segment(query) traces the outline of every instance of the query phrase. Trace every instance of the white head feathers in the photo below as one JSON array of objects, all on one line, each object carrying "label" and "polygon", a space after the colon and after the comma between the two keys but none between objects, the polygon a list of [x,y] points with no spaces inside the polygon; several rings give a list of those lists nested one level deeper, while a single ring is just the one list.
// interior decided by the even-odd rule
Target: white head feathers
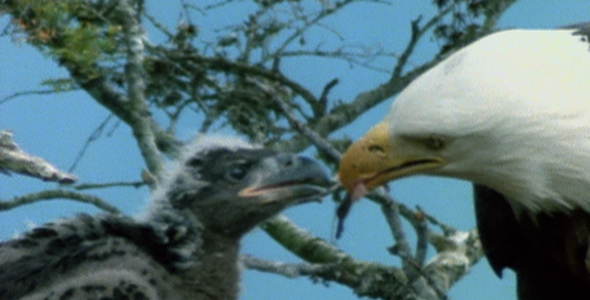
[{"label": "white head feathers", "polygon": [[427,173],[462,178],[489,186],[507,196],[518,212],[519,206],[532,212],[568,210],[578,206],[590,212],[590,202],[587,198],[590,182],[590,47],[586,36],[576,35],[574,30],[510,30],[488,36],[456,53],[411,83],[393,103],[386,119],[391,136],[441,136],[449,139],[448,146],[439,152],[449,163],[443,167]]}]

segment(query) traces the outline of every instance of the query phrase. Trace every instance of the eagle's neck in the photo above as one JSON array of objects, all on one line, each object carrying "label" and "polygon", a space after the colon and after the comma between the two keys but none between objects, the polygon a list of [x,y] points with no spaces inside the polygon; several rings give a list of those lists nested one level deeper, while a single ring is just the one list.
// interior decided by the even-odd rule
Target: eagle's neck
[{"label": "eagle's neck", "polygon": [[175,209],[165,202],[159,202],[156,208],[150,209],[147,219],[168,242],[169,250],[176,258],[169,267],[170,272],[179,273],[180,281],[176,283],[178,291],[183,294],[185,299],[211,300],[216,299],[237,299],[239,288],[239,274],[238,261],[240,236],[229,236],[207,229],[190,211]]},{"label": "eagle's neck", "polygon": [[200,256],[197,262],[184,271],[182,286],[189,288],[187,299],[237,299],[239,288],[239,270],[238,266],[239,240],[234,238],[230,238],[210,232],[206,232],[203,236],[203,243]]},{"label": "eagle's neck", "polygon": [[492,140],[493,144],[488,145],[478,154],[484,162],[471,180],[497,190],[506,197],[517,214],[524,212],[534,214],[542,212],[551,214],[564,212],[568,213],[577,208],[590,213],[590,200],[587,196],[590,185],[590,129],[577,123],[579,116],[557,116],[545,113],[518,119],[527,119],[529,122],[506,122],[496,131],[506,133]]}]

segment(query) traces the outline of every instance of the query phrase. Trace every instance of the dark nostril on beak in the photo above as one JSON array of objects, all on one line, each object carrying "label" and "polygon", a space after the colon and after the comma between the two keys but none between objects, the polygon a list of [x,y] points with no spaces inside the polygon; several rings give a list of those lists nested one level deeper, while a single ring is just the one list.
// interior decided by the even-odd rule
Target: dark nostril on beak
[{"label": "dark nostril on beak", "polygon": [[282,155],[279,159],[279,165],[286,169],[295,168],[301,164],[301,159],[303,158],[293,154],[288,154],[286,155]]},{"label": "dark nostril on beak", "polygon": [[295,154],[284,154],[275,158],[275,165],[281,169],[279,172],[284,172],[282,176],[291,176],[295,182],[312,183],[310,184],[321,186],[330,186],[332,182],[323,169],[317,162],[309,158],[303,156],[299,156]]},{"label": "dark nostril on beak", "polygon": [[375,145],[369,145],[368,148],[369,151],[374,153],[381,154],[385,152],[383,148],[381,146]]}]

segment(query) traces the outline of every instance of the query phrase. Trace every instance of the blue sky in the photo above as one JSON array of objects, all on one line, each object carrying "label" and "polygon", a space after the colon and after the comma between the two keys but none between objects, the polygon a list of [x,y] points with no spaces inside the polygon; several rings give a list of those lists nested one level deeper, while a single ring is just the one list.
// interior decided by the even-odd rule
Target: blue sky
[{"label": "blue sky", "polygon": [[[23,149],[47,159],[63,169],[69,168],[86,140],[109,113],[80,91],[61,94],[24,96],[0,104],[0,128],[13,130],[15,139]],[[396,0],[390,6],[361,3],[349,7],[328,21],[328,25],[337,29],[347,41],[381,46],[392,51],[401,51],[405,45],[409,34],[409,21],[420,13],[427,16],[433,12],[429,0],[406,1]],[[418,205],[443,221],[460,229],[467,230],[475,226],[470,185],[462,181],[418,176],[400,180],[390,185],[392,196],[410,206]],[[82,183],[91,183],[138,180],[143,164],[126,125],[109,122],[102,138],[91,144],[84,158],[74,171]],[[64,70],[24,43],[3,36],[0,40],[0,99],[17,92],[42,89],[39,83],[47,79],[68,77]],[[329,80],[338,77],[341,83],[332,91],[333,99],[350,100],[360,92],[373,87],[387,79],[387,75],[357,67],[351,68],[344,62],[322,62],[316,58],[300,61],[285,61],[284,71],[318,95]],[[378,206],[368,201],[361,201],[353,207],[343,238],[338,241],[338,246],[356,258],[399,266],[399,259],[385,251],[393,242]],[[284,299],[357,299],[350,290],[333,283],[327,287],[304,278],[294,280],[254,271],[244,271],[241,300]],[[590,1],[555,1],[521,0],[500,19],[499,28],[550,28],[589,20]],[[57,200],[25,206],[8,212],[0,212],[0,239],[6,239],[28,228],[29,224],[38,224],[60,217],[66,217],[78,212],[98,212],[92,207],[70,201]],[[511,272],[506,272],[503,280],[497,279],[485,261],[481,262],[450,291],[450,299],[515,299],[515,283]],[[302,227],[325,239],[330,239],[334,221],[334,204],[328,200],[320,204],[311,204],[290,209],[285,214]],[[258,229],[245,238],[242,251],[260,258],[293,262],[299,261]],[[122,188],[88,192],[106,199],[129,214],[138,213],[145,204],[149,193],[146,189]],[[0,176],[0,200],[8,200],[16,196],[57,187],[53,184],[15,175],[11,177]],[[356,139],[383,117],[389,106],[389,102],[373,109],[354,124],[336,133]],[[172,28],[177,21],[178,11],[175,5],[148,3],[148,8],[162,16],[167,16],[164,22]],[[437,44],[427,41],[420,44],[410,63],[418,64],[433,56]],[[216,25],[243,17],[240,10],[220,15],[203,16],[204,24]],[[190,137],[200,124],[184,121],[178,132],[184,138]],[[327,38],[329,43],[333,36],[321,31],[313,31],[309,40]],[[395,62],[383,60],[385,68]],[[150,36],[155,42],[162,37]],[[206,26],[202,32],[206,35]]]}]

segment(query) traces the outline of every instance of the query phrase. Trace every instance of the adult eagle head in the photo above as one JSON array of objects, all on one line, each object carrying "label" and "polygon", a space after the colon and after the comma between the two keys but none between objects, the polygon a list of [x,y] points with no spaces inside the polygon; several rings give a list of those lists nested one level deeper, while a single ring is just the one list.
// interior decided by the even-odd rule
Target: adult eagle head
[{"label": "adult eagle head", "polygon": [[465,179],[476,183],[476,214],[483,247],[494,270],[499,274],[505,266],[517,272],[520,299],[590,299],[590,273],[588,269],[590,236],[590,64],[589,23],[557,30],[507,30],[485,37],[450,56],[411,83],[394,101],[386,117],[346,151],[340,163],[338,179],[355,200],[366,192],[391,180],[416,174],[434,175]]},{"label": "adult eagle head", "polygon": [[589,44],[585,35],[577,35],[573,30],[509,30],[486,37],[451,56],[410,84],[393,103],[385,119],[349,148],[340,162],[339,177],[342,184],[350,192],[373,188],[393,179],[415,174],[426,174],[462,178],[493,188],[507,197],[515,210],[536,213],[542,211],[565,211],[578,207],[590,212],[590,201],[587,196],[590,185],[590,59]]}]

